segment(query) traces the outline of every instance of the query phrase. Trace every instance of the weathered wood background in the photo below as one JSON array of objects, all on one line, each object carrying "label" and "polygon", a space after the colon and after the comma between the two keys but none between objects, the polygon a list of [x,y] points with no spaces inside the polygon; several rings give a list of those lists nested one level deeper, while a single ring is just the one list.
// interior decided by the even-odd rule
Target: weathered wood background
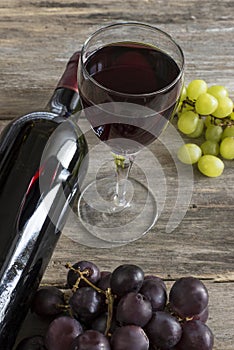
[{"label": "weathered wood background", "polygon": [[[1,0],[0,5],[0,128],[4,127],[13,117],[44,108],[71,54],[80,48],[85,39],[95,30],[102,25],[119,20],[133,20],[149,22],[170,33],[182,47],[186,58],[185,82],[197,78],[205,79],[208,84],[224,84],[230,92],[230,96],[234,99],[234,83],[233,79],[234,65],[234,1],[230,0],[217,1],[187,0],[115,0],[90,1],[86,0],[53,0],[49,1],[11,0]],[[225,172],[220,178],[214,179],[205,178],[194,168],[194,189],[192,199],[184,219],[172,233],[166,233],[165,228],[169,217],[175,203],[177,183],[175,166],[164,146],[157,141],[150,146],[150,150],[157,158],[164,171],[167,182],[167,194],[165,207],[156,225],[146,237],[126,246],[104,249],[88,247],[73,241],[70,237],[77,225],[71,219],[65,228],[42,282],[64,287],[66,273],[64,265],[68,260],[72,262],[83,259],[95,261],[102,269],[112,269],[119,264],[129,262],[139,264],[147,273],[156,273],[167,280],[172,281],[181,276],[193,275],[203,279],[210,292],[210,315],[209,324],[215,335],[215,350],[234,350],[234,207],[234,162],[226,162]],[[87,135],[90,145],[95,144],[96,139],[89,131]],[[81,120],[81,127],[87,129],[86,120]],[[142,177],[141,173],[133,169],[136,175]]]}]

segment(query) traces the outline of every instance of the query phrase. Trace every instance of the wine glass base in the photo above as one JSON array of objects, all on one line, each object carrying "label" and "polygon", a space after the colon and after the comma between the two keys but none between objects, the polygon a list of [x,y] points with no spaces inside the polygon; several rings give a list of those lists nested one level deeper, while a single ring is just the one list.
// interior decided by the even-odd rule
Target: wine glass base
[{"label": "wine glass base", "polygon": [[151,191],[143,184],[132,178],[127,179],[126,194],[126,202],[121,205],[116,205],[117,198],[115,197],[116,181],[115,177],[109,177],[93,181],[85,188],[80,197],[78,203],[78,214],[81,224],[94,236],[104,241],[108,242],[124,244],[137,240],[147,233],[153,226],[157,219],[157,206],[155,198]]}]

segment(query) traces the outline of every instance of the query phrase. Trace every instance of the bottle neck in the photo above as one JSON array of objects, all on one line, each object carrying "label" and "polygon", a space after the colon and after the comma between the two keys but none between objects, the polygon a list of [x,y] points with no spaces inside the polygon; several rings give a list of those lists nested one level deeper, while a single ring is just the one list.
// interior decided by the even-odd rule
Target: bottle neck
[{"label": "bottle neck", "polygon": [[78,90],[77,75],[77,71],[80,53],[81,52],[76,51],[71,57],[67,64],[64,72],[61,77],[53,94],[48,104],[47,105],[47,109],[51,112],[63,117],[69,117],[73,113],[80,109],[81,105],[80,104],[80,100]]},{"label": "bottle neck", "polygon": [[80,110],[80,100],[78,92],[65,87],[58,87],[54,92],[47,106],[47,109],[51,112],[63,117],[68,117],[73,113],[75,113],[79,108]]}]

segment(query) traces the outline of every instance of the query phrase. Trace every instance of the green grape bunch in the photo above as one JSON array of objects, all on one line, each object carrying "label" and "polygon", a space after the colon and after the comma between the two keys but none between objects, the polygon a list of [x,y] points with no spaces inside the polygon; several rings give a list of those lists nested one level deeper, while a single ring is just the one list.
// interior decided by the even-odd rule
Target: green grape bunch
[{"label": "green grape bunch", "polygon": [[208,86],[205,80],[197,79],[191,81],[188,85],[183,87],[177,111],[177,128],[181,133],[192,140],[199,139],[199,146],[194,142],[187,143],[180,147],[177,154],[180,161],[186,164],[196,164],[200,172],[204,175],[210,177],[216,177],[222,175],[224,168],[224,160],[234,160],[234,105],[232,100],[229,96],[228,91],[224,86],[218,85],[214,85]]}]

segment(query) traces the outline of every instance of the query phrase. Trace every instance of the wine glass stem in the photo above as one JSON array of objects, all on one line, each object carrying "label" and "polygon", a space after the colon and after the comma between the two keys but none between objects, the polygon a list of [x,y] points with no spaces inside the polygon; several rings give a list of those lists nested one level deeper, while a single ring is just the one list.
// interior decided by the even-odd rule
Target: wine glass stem
[{"label": "wine glass stem", "polygon": [[127,183],[130,171],[134,161],[135,157],[134,155],[129,156],[125,156],[114,154],[114,160],[116,168],[116,179],[117,177],[116,184],[116,193],[114,197],[114,201],[116,206],[119,207],[125,207],[129,204],[126,198]]}]

